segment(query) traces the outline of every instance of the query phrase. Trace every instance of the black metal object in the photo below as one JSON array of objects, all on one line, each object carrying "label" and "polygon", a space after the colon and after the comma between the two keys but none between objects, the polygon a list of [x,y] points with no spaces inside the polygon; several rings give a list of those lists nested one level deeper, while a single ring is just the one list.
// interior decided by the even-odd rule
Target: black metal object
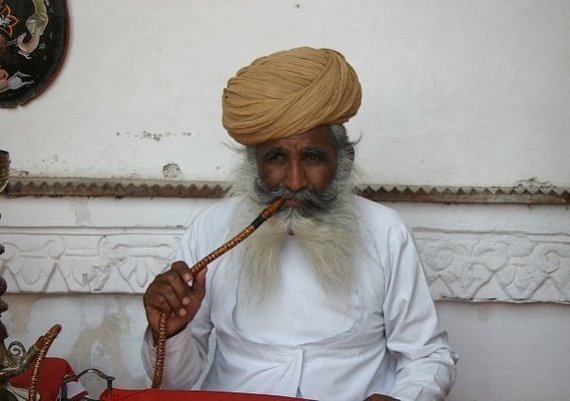
[{"label": "black metal object", "polygon": [[[105,374],[99,370],[94,368],[90,368],[83,371],[78,374],[72,374],[64,376],[62,381],[61,396],[61,401],[70,401],[68,397],[67,390],[67,384],[73,382],[77,382],[80,378],[86,374],[94,374],[107,382],[106,390],[109,397],[112,395],[112,388],[113,380],[115,380],[115,377]],[[90,396],[86,396],[82,398],[84,399],[94,401],[98,401],[98,399],[92,398]]]}]

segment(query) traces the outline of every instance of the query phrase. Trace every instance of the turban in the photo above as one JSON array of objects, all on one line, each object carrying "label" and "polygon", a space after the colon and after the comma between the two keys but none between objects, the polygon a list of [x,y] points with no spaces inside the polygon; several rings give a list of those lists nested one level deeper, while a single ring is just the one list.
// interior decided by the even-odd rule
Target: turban
[{"label": "turban", "polygon": [[356,73],[341,54],[334,50],[301,47],[275,53],[255,60],[249,65],[239,70],[235,77],[231,78],[223,92],[222,103],[223,114],[222,119],[223,126],[236,141],[246,146],[287,137],[308,131],[321,125],[343,123],[356,114],[361,102],[361,88]]}]

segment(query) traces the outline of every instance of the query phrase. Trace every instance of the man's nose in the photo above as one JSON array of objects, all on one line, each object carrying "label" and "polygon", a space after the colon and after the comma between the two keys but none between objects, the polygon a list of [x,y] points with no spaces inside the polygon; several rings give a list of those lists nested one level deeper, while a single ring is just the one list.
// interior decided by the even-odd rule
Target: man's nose
[{"label": "man's nose", "polygon": [[287,168],[287,173],[284,184],[287,188],[294,192],[297,192],[304,189],[308,187],[308,182],[306,174],[304,169],[300,162],[291,161]]}]

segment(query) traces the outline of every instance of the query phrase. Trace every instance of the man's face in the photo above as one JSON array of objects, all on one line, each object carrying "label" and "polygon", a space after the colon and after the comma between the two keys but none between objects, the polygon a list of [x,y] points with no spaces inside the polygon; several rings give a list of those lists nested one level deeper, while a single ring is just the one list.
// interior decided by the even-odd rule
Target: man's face
[{"label": "man's face", "polygon": [[[266,142],[258,145],[256,152],[256,160],[261,180],[269,188],[283,187],[295,193],[305,190],[309,190],[318,193],[325,191],[334,178],[337,168],[337,155],[326,126],[321,126],[291,137]],[[287,207],[298,207],[303,206],[305,200],[299,199],[287,199],[285,205]]]}]

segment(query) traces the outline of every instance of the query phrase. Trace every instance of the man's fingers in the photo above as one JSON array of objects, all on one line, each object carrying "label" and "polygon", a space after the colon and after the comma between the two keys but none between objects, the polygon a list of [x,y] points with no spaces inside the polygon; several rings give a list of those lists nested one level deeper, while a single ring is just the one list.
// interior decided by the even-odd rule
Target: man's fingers
[{"label": "man's fingers", "polygon": [[190,272],[189,266],[183,261],[176,261],[171,265],[171,270],[172,270],[178,273],[184,282],[188,283],[192,280],[192,276]]},{"label": "man's fingers", "polygon": [[171,314],[179,310],[184,305],[189,304],[189,287],[186,281],[184,281],[184,271],[180,269],[180,264],[178,269],[173,268],[168,271],[157,276],[148,289],[144,298],[145,307],[155,308],[164,313]]},{"label": "man's fingers", "polygon": [[194,283],[198,286],[204,287],[205,285],[206,278],[207,268],[203,268],[194,278]]},{"label": "man's fingers", "polygon": [[145,303],[145,307],[154,307],[162,312],[170,315],[174,313],[178,313],[182,316],[186,314],[184,309],[192,309],[192,304],[199,304],[205,295],[205,284],[206,268],[199,272],[195,277],[190,279],[190,285],[186,280],[187,276],[192,277],[187,266],[184,262],[175,262],[170,270],[157,276],[155,280],[151,283],[144,298]]},{"label": "man's fingers", "polygon": [[143,297],[143,301],[146,313],[147,319],[152,329],[156,332],[158,328],[159,317],[162,312],[169,317],[167,325],[167,333],[170,335],[177,332],[184,327],[193,319],[197,312],[205,295],[205,280],[206,270],[204,269],[193,278],[187,264],[181,261],[173,263],[169,270],[156,276],[147,289]]},{"label": "man's fingers", "polygon": [[198,301],[199,303],[204,298],[205,294],[205,287],[207,268],[203,268],[194,278],[190,290],[190,294],[194,302]]},{"label": "man's fingers", "polygon": [[178,295],[170,283],[160,281],[155,283],[152,287],[149,287],[148,293],[148,297],[145,297],[145,307],[150,308],[154,308],[165,314],[170,315],[172,314],[182,307],[182,300],[188,297],[188,290]]},{"label": "man's fingers", "polygon": [[172,318],[185,324],[195,316],[205,295],[205,283],[206,269],[202,269],[193,279],[187,264],[181,261],[173,263],[170,270],[156,276],[155,280],[148,287],[143,298],[144,304],[147,314],[147,318],[154,323],[158,316],[156,313],[163,313]]}]

